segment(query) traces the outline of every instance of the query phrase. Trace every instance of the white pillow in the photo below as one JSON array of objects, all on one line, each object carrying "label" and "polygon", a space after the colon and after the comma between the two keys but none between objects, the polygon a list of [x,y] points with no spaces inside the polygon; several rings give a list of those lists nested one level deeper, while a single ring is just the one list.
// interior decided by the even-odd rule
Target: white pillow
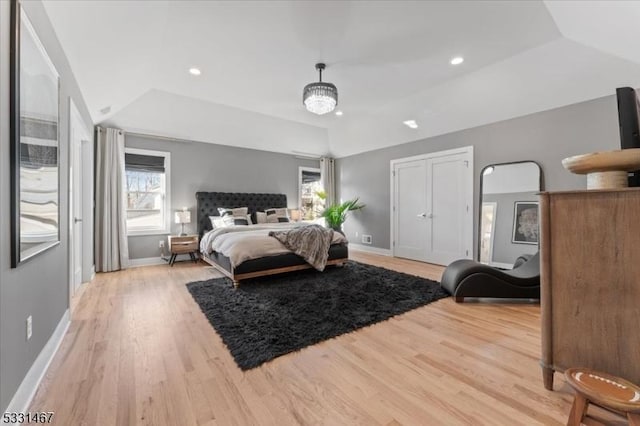
[{"label": "white pillow", "polygon": [[230,215],[243,217],[247,215],[248,213],[248,207],[242,207],[240,208],[218,208],[218,209],[220,216]]},{"label": "white pillow", "polygon": [[213,229],[221,228],[226,227],[233,225],[252,225],[251,215],[247,214],[246,216],[234,216],[230,215],[220,216],[209,216],[210,221]]},{"label": "white pillow", "polygon": [[248,211],[248,207],[242,207],[240,208],[218,208],[220,215],[223,219],[227,226],[238,225],[247,225],[249,224],[246,218]]},{"label": "white pillow", "polygon": [[273,208],[265,210],[267,223],[273,223],[290,222],[288,214],[288,208]]},{"label": "white pillow", "polygon": [[230,226],[230,225],[227,220],[226,222],[223,216],[209,216],[210,221],[213,229],[221,228],[225,227]]},{"label": "white pillow", "polygon": [[256,218],[257,224],[262,224],[267,223],[267,216],[265,212],[256,212]]}]

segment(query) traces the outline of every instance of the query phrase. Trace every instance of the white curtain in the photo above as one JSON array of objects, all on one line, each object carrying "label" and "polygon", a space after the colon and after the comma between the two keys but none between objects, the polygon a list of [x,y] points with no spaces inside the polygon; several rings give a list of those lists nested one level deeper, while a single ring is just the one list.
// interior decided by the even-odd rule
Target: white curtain
[{"label": "white curtain", "polygon": [[109,272],[127,268],[129,259],[126,225],[125,161],[124,142],[124,134],[121,130],[108,128],[104,129],[97,126],[95,193],[96,197],[95,212],[95,263],[97,272]]},{"label": "white curtain", "polygon": [[321,179],[321,183],[323,188],[326,195],[325,206],[328,207],[336,202],[335,198],[336,194],[335,177],[334,160],[333,158],[325,157],[320,158]]}]

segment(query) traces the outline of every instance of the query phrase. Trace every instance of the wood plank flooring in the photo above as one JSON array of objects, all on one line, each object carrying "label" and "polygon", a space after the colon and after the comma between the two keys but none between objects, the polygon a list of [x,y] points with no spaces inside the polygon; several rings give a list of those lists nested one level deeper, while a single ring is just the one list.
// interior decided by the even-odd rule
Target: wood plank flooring
[{"label": "wood plank flooring", "polygon": [[[544,389],[538,364],[540,349],[540,306],[527,304],[457,304],[448,298],[391,319],[290,354],[246,372],[239,370],[222,342],[184,286],[188,282],[220,276],[212,267],[188,262],[169,266],[144,267],[100,275],[83,291],[75,307],[71,326],[32,404],[31,411],[55,411],[54,424],[63,425],[396,425],[558,425],[566,423],[573,393],[558,374],[554,393]],[[439,280],[442,267],[375,255],[353,252],[352,259]],[[589,410],[603,421],[625,424],[623,420],[596,408]],[[588,424],[601,424],[590,419]]]}]

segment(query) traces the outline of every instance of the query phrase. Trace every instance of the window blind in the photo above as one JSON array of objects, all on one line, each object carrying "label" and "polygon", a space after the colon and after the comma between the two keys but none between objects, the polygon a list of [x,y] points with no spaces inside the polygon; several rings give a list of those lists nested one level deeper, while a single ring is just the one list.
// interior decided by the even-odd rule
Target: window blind
[{"label": "window blind", "polygon": [[165,157],[161,156],[156,156],[137,154],[125,153],[125,169],[128,171],[165,173]]},{"label": "window blind", "polygon": [[303,170],[302,173],[302,183],[304,184],[319,181],[321,180],[321,174],[318,172],[312,172]]}]

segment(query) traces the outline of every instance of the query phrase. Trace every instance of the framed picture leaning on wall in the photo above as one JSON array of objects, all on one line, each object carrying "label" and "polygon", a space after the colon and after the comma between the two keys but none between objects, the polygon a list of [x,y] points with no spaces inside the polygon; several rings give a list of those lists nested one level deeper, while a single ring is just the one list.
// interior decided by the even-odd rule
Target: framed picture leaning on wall
[{"label": "framed picture leaning on wall", "polygon": [[515,202],[514,211],[512,243],[529,244],[538,244],[539,238],[538,202],[525,201],[521,202]]},{"label": "framed picture leaning on wall", "polygon": [[60,166],[59,157],[59,75],[22,6],[21,1],[13,0],[11,6],[10,131],[11,143],[11,264],[13,268],[60,243]]}]

